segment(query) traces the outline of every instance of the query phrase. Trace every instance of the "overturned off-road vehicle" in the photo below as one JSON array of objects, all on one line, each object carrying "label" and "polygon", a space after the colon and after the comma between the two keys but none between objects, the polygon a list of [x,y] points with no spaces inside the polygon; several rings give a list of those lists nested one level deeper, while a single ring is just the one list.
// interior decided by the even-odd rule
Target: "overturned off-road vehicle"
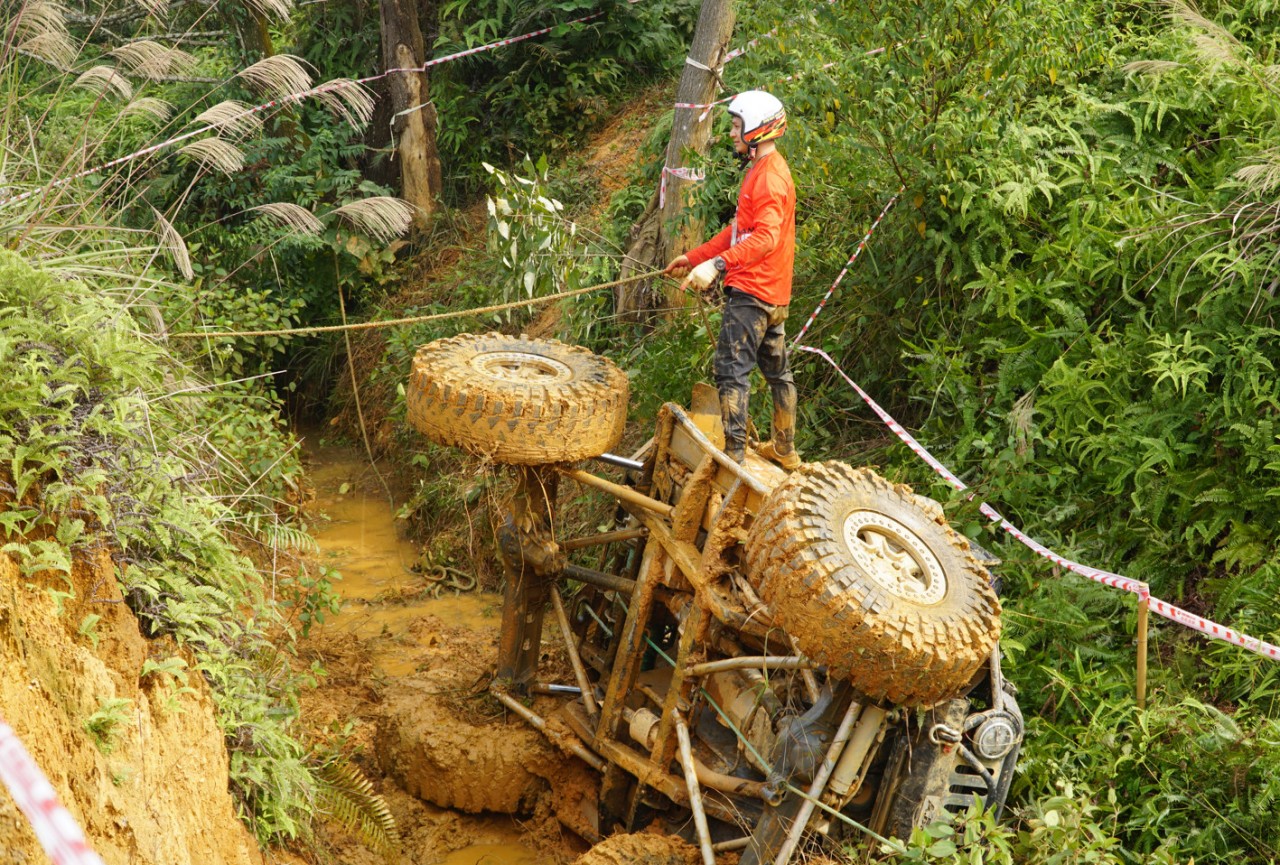
[{"label": "overturned off-road vehicle", "polygon": [[[628,399],[628,378],[605,358],[555,341],[489,334],[459,336],[424,345],[416,355],[408,390],[408,420],[427,437],[514,466],[517,486],[498,538],[506,581],[494,696],[602,774],[587,833],[597,839],[654,825],[699,844],[704,863],[722,851],[740,850],[744,864],[787,862],[800,846],[838,843],[861,829],[900,837],[979,798],[998,811],[1006,797],[1022,737],[1021,712],[999,666],[1000,609],[989,574],[967,541],[948,526],[939,505],[866,469],[831,461],[807,464],[789,474],[750,451],[742,466],[725,456],[715,390],[697,387],[689,410],[669,402],[659,413],[655,435],[630,459],[610,454],[622,436]],[[564,477],[615,499],[616,525],[593,536],[565,537],[556,515],[557,489]],[[577,681],[571,685],[538,680],[544,610],[556,618]],[[559,710],[538,716],[518,698],[534,693],[563,695]],[[622,470],[622,483],[574,466],[586,459]]]}]

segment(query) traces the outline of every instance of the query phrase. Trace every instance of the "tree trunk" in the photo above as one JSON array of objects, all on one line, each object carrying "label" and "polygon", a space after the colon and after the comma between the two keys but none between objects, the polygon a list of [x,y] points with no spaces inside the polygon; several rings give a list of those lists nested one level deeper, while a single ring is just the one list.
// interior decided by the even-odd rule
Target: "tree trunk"
[{"label": "tree trunk", "polygon": [[[388,79],[392,108],[395,115],[392,128],[400,167],[401,194],[404,199],[418,208],[417,222],[421,225],[435,208],[435,198],[442,186],[442,169],[436,145],[437,117],[434,106],[429,103],[428,77],[425,70],[392,74]],[[385,69],[414,69],[424,62],[424,46],[415,3],[411,0],[379,0],[383,64]]]},{"label": "tree trunk", "polygon": [[240,38],[242,49],[252,62],[268,57],[274,56],[275,52],[270,33],[268,21],[264,15],[251,7],[247,6],[238,14],[233,14],[231,18]]},{"label": "tree trunk", "polygon": [[[691,182],[667,173],[665,168],[685,168],[687,153],[705,154],[715,114],[714,110],[698,108],[676,108],[671,136],[666,153],[662,179],[665,183],[665,202],[661,202],[657,190],[631,232],[631,244],[622,267],[622,277],[664,265],[672,258],[702,241],[703,226],[691,222],[678,232],[675,226],[684,209]],[[734,0],[703,0],[688,57],[699,65],[685,63],[675,101],[682,103],[707,104],[716,98],[719,81],[717,74],[700,67],[718,70],[727,51],[735,20]],[[621,288],[615,298],[616,312],[634,318],[641,318],[654,309],[678,305],[675,297],[643,280]],[[699,120],[705,110],[706,118]]]}]

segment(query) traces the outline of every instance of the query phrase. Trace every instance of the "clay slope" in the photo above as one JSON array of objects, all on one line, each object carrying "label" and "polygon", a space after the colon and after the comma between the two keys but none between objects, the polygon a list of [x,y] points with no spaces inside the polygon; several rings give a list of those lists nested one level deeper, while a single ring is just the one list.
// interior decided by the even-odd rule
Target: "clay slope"
[{"label": "clay slope", "polygon": [[[135,617],[122,600],[108,554],[103,550],[94,562],[76,562],[72,575],[74,598],[64,598],[60,615],[52,590],[68,591],[64,579],[24,578],[9,556],[0,554],[0,713],[17,733],[107,865],[255,865],[262,861],[254,840],[236,817],[228,787],[228,759],[208,690],[197,672],[188,673],[184,692],[164,673],[141,674],[149,653],[158,661],[177,653],[172,643],[143,639]],[[48,861],[26,821],[6,791],[0,788],[0,850],[5,863],[44,863]],[[95,726],[107,745],[100,748],[87,726]],[[90,626],[81,627],[90,614],[102,617]]]}]

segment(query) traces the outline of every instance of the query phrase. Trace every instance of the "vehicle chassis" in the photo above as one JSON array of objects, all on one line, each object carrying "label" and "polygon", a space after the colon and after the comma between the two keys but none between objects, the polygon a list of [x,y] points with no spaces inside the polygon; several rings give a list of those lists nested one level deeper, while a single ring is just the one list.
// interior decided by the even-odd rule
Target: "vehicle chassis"
[{"label": "vehicle chassis", "polygon": [[[599,836],[635,830],[664,815],[670,827],[689,822],[706,864],[722,851],[743,850],[743,864],[788,863],[808,831],[840,839],[850,834],[847,826],[897,834],[969,805],[976,795],[998,810],[1006,796],[1022,734],[1022,720],[1011,688],[1002,680],[998,647],[968,694],[918,712],[871,701],[846,682],[830,681],[777,626],[740,566],[739,553],[755,512],[786,473],[752,453],[742,466],[724,454],[715,390],[700,385],[689,412],[672,402],[660,409],[655,436],[630,460],[606,454],[599,459],[627,471],[629,486],[565,465],[516,467],[516,489],[498,536],[506,579],[496,680],[490,690],[502,703],[603,774],[594,826]],[[561,539],[554,505],[561,477],[609,494],[618,504],[617,528],[582,538]],[[552,609],[577,683],[574,687],[537,681],[545,609]],[[550,717],[538,716],[518,698],[535,693],[575,696]],[[569,553],[589,547],[600,548],[598,569],[569,563]],[[583,584],[568,606],[562,593],[566,579]]]}]

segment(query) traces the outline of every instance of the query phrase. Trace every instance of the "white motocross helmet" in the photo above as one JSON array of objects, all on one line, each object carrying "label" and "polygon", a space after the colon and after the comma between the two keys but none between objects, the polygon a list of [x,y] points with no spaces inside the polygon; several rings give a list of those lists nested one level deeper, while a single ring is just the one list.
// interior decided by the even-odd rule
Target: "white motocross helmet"
[{"label": "white motocross helmet", "polygon": [[783,104],[774,96],[763,91],[753,90],[740,93],[729,103],[727,110],[730,115],[740,119],[742,126],[742,140],[753,150],[760,143],[782,137],[786,128],[786,116]]}]

